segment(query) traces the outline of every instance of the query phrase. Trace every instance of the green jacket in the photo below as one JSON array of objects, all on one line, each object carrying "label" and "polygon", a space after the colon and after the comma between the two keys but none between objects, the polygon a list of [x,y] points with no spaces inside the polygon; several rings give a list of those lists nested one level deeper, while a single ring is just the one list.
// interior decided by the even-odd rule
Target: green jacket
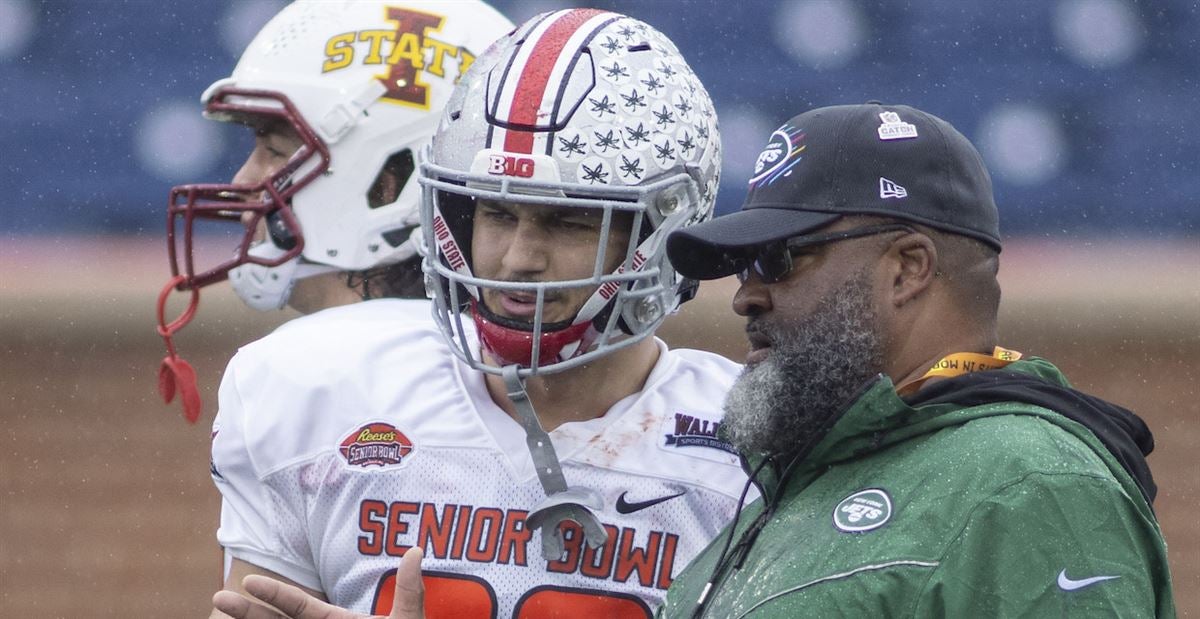
[{"label": "green jacket", "polygon": [[[1146,454],[1153,439],[1133,414],[1070,389],[1065,378],[1048,362],[1034,358],[1010,364],[1005,370],[975,373],[973,380],[1014,381],[1017,394],[1029,386],[1076,399],[1084,424],[1095,418],[1110,426],[1097,431],[1044,406],[1006,399],[963,406],[952,393],[930,404],[906,404],[886,377],[877,378],[805,457],[787,463],[744,461],[748,473],[762,466],[755,479],[764,497],[747,507],[736,522],[733,543],[727,546],[729,528],[674,580],[659,616],[691,617],[723,554],[722,568],[707,597],[704,617],[1173,617],[1175,613],[1164,541],[1150,505],[1154,490],[1143,458],[1112,447],[1126,438],[1109,423],[1116,411],[1128,415],[1144,434]],[[990,390],[981,399],[997,398]]]}]

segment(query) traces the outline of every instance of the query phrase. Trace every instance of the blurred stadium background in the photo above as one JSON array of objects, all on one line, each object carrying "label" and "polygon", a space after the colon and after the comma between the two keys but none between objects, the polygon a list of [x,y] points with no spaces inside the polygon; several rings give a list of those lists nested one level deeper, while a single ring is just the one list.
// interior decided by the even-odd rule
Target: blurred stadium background
[{"label": "blurred stadium background", "polygon": [[[258,314],[241,306],[226,288],[205,296],[198,321],[178,340],[183,354],[199,368],[206,407],[201,423],[190,427],[155,395],[155,373],[163,352],[153,329],[153,300],[167,274],[163,233],[166,192],[175,183],[229,179],[250,147],[248,133],[200,118],[198,96],[209,83],[228,74],[249,37],[285,3],[277,0],[202,0],[193,2],[0,0],[0,289],[0,617],[203,616],[219,579],[219,551],[212,536],[219,502],[207,474],[207,437],[221,368],[237,346],[263,335],[292,314]],[[713,94],[720,117],[727,161],[718,211],[737,209],[754,159],[772,128],[809,107],[874,99],[918,105],[951,121],[979,146],[993,173],[1006,245],[1002,260],[1004,345],[1056,360],[1081,387],[1140,412],[1155,432],[1159,446],[1150,459],[1161,489],[1156,507],[1168,540],[1181,616],[1200,616],[1200,475],[1195,454],[1200,438],[1200,205],[1200,8],[1193,0],[795,0],[630,0],[588,2],[645,19],[673,38]],[[727,310],[730,284],[709,285],[665,332],[671,342],[741,356],[740,324]],[[566,4],[552,1],[494,1],[516,21]]]}]

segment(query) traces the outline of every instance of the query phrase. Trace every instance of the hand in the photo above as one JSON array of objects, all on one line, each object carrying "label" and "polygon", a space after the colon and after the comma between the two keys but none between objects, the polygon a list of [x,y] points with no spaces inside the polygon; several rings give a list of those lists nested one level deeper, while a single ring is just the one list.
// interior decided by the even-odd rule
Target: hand
[{"label": "hand", "polygon": [[213,597],[214,607],[236,619],[424,619],[424,590],[420,568],[423,552],[418,548],[411,548],[404,555],[397,570],[394,603],[391,614],[386,617],[360,614],[328,604],[293,586],[260,575],[249,575],[243,581],[244,589],[256,599],[273,607],[264,606],[232,591],[219,591]]}]

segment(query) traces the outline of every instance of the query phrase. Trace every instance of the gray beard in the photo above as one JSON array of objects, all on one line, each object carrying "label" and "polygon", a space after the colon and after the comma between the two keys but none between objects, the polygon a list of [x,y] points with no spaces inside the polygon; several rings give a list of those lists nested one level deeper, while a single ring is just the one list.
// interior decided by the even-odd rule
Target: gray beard
[{"label": "gray beard", "polygon": [[883,349],[869,295],[871,286],[864,270],[822,299],[809,316],[781,320],[769,325],[765,319],[752,320],[747,328],[767,336],[772,344],[765,361],[745,368],[727,396],[723,429],[735,447],[743,454],[788,455],[803,449],[811,449],[822,437],[836,416],[850,404],[849,400],[870,380],[883,371],[884,361]]}]

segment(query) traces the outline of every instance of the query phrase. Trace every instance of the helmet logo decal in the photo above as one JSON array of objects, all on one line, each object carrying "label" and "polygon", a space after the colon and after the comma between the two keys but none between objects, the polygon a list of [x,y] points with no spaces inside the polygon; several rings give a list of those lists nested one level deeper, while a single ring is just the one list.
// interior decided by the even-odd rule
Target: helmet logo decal
[{"label": "helmet logo decal", "polygon": [[565,160],[569,162],[573,162],[582,159],[586,156],[588,145],[584,134],[575,130],[568,130],[558,134],[557,139],[558,145],[557,154]]},{"label": "helmet logo decal", "polygon": [[616,102],[610,94],[606,93],[598,93],[596,96],[588,98],[589,107],[588,112],[598,121],[605,122],[616,117]]},{"label": "helmet logo decal", "polygon": [[606,185],[610,184],[611,169],[609,163],[597,157],[589,157],[581,162],[578,171],[579,182],[591,185],[599,184]]},{"label": "helmet logo decal", "polygon": [[676,123],[675,116],[668,104],[664,103],[657,109],[652,111],[655,118],[655,125],[660,130],[667,130]]},{"label": "helmet logo decal", "polygon": [[642,180],[645,170],[640,156],[632,152],[629,156],[622,154],[620,168],[621,173],[620,178],[624,181],[630,184],[636,184]]},{"label": "helmet logo decal", "polygon": [[625,126],[623,136],[626,146],[631,149],[642,150],[651,140],[651,129],[642,122],[639,121],[636,126],[630,125]]},{"label": "helmet logo decal", "polygon": [[488,173],[494,175],[502,175],[529,178],[534,176],[535,168],[535,161],[527,157],[518,157],[494,154],[489,156],[489,165],[487,169]]},{"label": "helmet logo decal", "polygon": [[[386,65],[387,71],[376,76],[387,90],[381,98],[386,101],[426,110],[430,109],[428,84],[421,80],[423,72],[443,79],[447,73],[447,58],[458,58],[456,79],[467,71],[476,57],[464,48],[446,43],[428,36],[430,32],[440,30],[445,22],[444,16],[398,7],[386,7],[386,21],[396,24],[394,30],[374,29],[339,34],[328,39],[325,44],[325,60],[322,66],[323,73],[340,70],[355,62],[357,52],[361,52],[361,64],[366,65]],[[355,42],[362,44],[356,51]]]},{"label": "helmet logo decal", "polygon": [[679,146],[681,155],[687,160],[690,161],[694,158],[693,156],[697,149],[697,144],[692,135],[687,130],[685,130],[680,133],[681,137],[676,140],[676,142]]},{"label": "helmet logo decal", "polygon": [[664,134],[660,134],[652,140],[652,145],[654,149],[653,157],[660,167],[665,170],[669,169],[675,165],[677,160],[677,151],[675,143],[670,136]]},{"label": "helmet logo decal", "polygon": [[439,214],[434,218],[433,227],[433,231],[438,243],[439,248],[448,261],[450,268],[459,271],[466,269],[466,264],[465,259],[444,219]]},{"label": "helmet logo decal", "polygon": [[593,149],[597,154],[607,156],[609,151],[615,149],[620,149],[621,145],[620,140],[621,139],[617,129],[611,125],[605,125],[593,131],[596,140],[593,144]]},{"label": "helmet logo decal", "polygon": [[646,99],[646,95],[639,92],[639,89],[633,86],[629,86],[621,89],[618,93],[621,99],[621,107],[627,114],[634,115],[642,115],[647,107]]},{"label": "helmet logo decal", "polygon": [[618,60],[614,59],[610,65],[601,65],[600,67],[603,72],[603,77],[608,80],[616,84],[621,85],[629,81],[631,77],[628,66],[622,63]]},{"label": "helmet logo decal", "polygon": [[[621,282],[617,281],[609,281],[601,286],[597,291],[598,296],[606,301],[612,298],[613,295],[617,293],[621,286]],[[640,271],[647,261],[647,256],[638,248],[634,253],[630,270],[635,271]],[[624,265],[620,266],[615,273],[619,274],[626,272]]]},{"label": "helmet logo decal", "polygon": [[782,176],[788,176],[792,167],[802,159],[801,153],[805,150],[804,138],[806,134],[802,130],[785,125],[772,134],[766,146],[757,159],[754,171],[754,175],[749,182],[750,187],[755,187],[760,184],[769,185]]}]

